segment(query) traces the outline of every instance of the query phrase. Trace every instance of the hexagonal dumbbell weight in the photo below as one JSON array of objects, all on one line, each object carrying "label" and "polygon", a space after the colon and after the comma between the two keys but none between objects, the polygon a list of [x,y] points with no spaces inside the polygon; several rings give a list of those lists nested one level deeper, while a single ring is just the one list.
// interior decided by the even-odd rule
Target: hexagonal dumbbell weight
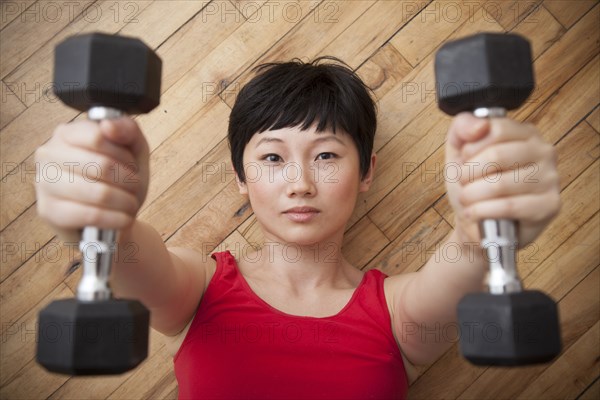
[{"label": "hexagonal dumbbell weight", "polygon": [[[49,371],[74,375],[93,375],[118,374],[136,367],[148,356],[149,312],[139,301],[113,298],[108,284],[117,231],[86,226],[83,231],[80,247],[83,254],[83,275],[77,289],[77,298],[55,301],[40,312],[36,361]],[[94,33],[69,38],[56,47],[55,54],[54,82],[56,95],[66,104],[80,111],[88,111],[88,119],[95,120],[118,117],[126,113],[147,113],[159,105],[162,62],[154,52],[138,39]]]},{"label": "hexagonal dumbbell weight", "polygon": [[[560,330],[556,303],[540,291],[523,291],[516,267],[516,254],[518,247],[516,221],[508,220],[482,220],[480,226],[483,246],[486,250],[490,265],[488,282],[490,293],[475,293],[465,296],[458,305],[458,318],[461,330],[460,345],[464,357],[474,364],[504,366],[534,364],[550,361],[561,352]],[[448,114],[454,115],[464,111],[472,111],[478,117],[504,117],[507,110],[516,109],[528,98],[534,87],[530,45],[527,40],[517,35],[509,34],[483,33],[447,43],[436,53],[435,63],[436,85],[439,108]]]}]

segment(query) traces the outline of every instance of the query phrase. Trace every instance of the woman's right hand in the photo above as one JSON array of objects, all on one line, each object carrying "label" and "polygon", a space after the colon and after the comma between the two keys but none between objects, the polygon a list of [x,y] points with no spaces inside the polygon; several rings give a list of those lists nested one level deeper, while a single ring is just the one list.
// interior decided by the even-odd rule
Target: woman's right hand
[{"label": "woman's right hand", "polygon": [[99,123],[91,121],[80,121],[58,126],[49,141],[35,151],[36,172],[36,182],[37,212],[54,230],[64,242],[79,242],[79,232],[85,225],[108,229],[126,229],[132,226],[138,212],[146,197],[149,181],[149,146],[136,122],[126,116],[115,120],[104,120]]}]

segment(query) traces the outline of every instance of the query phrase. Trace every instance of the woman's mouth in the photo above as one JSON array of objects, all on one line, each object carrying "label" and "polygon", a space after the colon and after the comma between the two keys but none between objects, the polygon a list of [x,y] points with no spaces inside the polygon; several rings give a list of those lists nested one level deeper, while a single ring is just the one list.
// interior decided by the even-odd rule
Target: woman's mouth
[{"label": "woman's mouth", "polygon": [[294,207],[284,212],[287,218],[295,222],[306,222],[311,220],[317,216],[320,211],[312,207]]}]

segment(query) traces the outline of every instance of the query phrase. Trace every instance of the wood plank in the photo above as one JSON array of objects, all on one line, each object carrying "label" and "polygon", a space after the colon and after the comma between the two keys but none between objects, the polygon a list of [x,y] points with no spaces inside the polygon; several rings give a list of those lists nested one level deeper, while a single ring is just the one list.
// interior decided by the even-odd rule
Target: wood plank
[{"label": "wood plank", "polygon": [[4,1],[0,3],[0,14],[3,16],[0,19],[0,30],[4,29],[8,25],[12,22],[17,19],[23,22],[26,21],[26,18],[30,18],[27,13],[23,13],[33,4],[38,0],[23,0],[25,1],[14,2]]},{"label": "wood plank", "polygon": [[558,157],[557,167],[559,175],[561,191],[567,186],[582,172],[592,163],[600,157],[600,139],[593,129],[583,121],[564,137],[556,146]]},{"label": "wood plank", "polygon": [[488,16],[494,18],[506,31],[510,31],[532,13],[534,13],[541,1],[542,0],[529,0],[525,1],[521,0],[511,0],[498,2],[492,1],[486,2],[483,8]]},{"label": "wood plank", "polygon": [[6,327],[16,321],[45,297],[50,292],[61,283],[63,277],[61,273],[73,260],[74,252],[73,248],[63,247],[57,240],[53,240],[44,247],[55,249],[54,253],[47,252],[48,256],[37,260],[33,257],[0,284],[0,299],[2,307],[0,318],[2,323],[1,332],[5,331]]},{"label": "wood plank", "polygon": [[231,2],[246,19],[253,21],[258,18],[262,17],[262,12],[266,12],[269,10],[260,9],[268,0],[257,0],[253,1],[241,0],[230,0]]},{"label": "wood plank", "polygon": [[464,23],[479,18],[492,19],[487,14],[485,9],[480,8],[485,2],[470,2],[466,0],[452,2],[434,1],[421,11],[418,16],[391,38],[390,42],[414,68],[425,59],[444,41],[457,29]]},{"label": "wood plank", "polygon": [[544,138],[551,143],[555,143],[590,112],[600,101],[600,93],[589,83],[600,80],[600,71],[597,67],[600,57],[597,56],[576,73],[572,78],[559,88],[558,92],[547,101],[537,110],[528,117],[526,121],[536,125]]},{"label": "wood plank", "polygon": [[443,195],[445,191],[444,178],[444,148],[441,146],[413,172],[382,200],[367,214],[373,222],[390,240],[394,240],[398,235],[418,218],[429,206]]},{"label": "wood plank", "polygon": [[363,64],[356,71],[357,74],[365,84],[373,90],[377,99],[381,98],[396,85],[412,70],[412,67],[394,46],[388,42]]},{"label": "wood plank", "polygon": [[585,278],[600,262],[600,227],[600,219],[597,213],[570,237],[537,268],[523,280],[523,286],[535,290],[542,290],[558,299],[566,295],[577,283]]},{"label": "wood plank", "polygon": [[[222,18],[213,5],[220,2],[213,1],[208,9],[209,1],[195,1],[179,0],[174,2],[165,3],[163,7],[152,10],[159,15],[147,20],[152,21],[160,20],[160,14],[169,13],[169,19],[174,18],[173,23],[180,23],[181,27],[163,36],[167,40],[162,42],[153,42],[154,47],[159,46],[157,52],[163,61],[161,92],[164,93],[187,74],[194,67],[205,62],[205,57],[219,47],[241,24],[233,15],[227,15],[228,18]],[[146,38],[145,29],[139,29],[135,34],[141,37]],[[161,103],[161,108],[168,104],[168,99],[163,96]],[[139,120],[143,127],[145,116],[140,116]],[[177,10],[177,15],[171,15],[172,10]],[[167,115],[160,115],[164,119],[170,117]]]},{"label": "wood plank", "polygon": [[[338,36],[318,53],[338,57],[355,69],[379,49],[380,43],[384,43],[425,7],[426,2],[402,1],[379,1],[369,8]],[[324,8],[325,13],[318,16],[329,23],[337,23],[341,10],[339,2],[328,2]]]},{"label": "wood plank", "polygon": [[587,12],[598,3],[596,0],[579,0],[575,1],[563,0],[545,0],[543,4],[565,28],[569,29]]},{"label": "wood plank", "polygon": [[[20,100],[14,91],[18,91],[18,87],[13,85],[7,86],[5,82],[1,81],[0,85],[2,103],[2,107],[0,107],[0,130],[2,129],[10,122],[26,109],[26,107]],[[3,6],[6,3],[2,3]]]},{"label": "wood plank", "polygon": [[237,216],[236,212],[246,201],[239,193],[237,185],[233,180],[213,200],[205,206],[197,213],[180,229],[167,241],[168,246],[173,246],[193,248],[206,255],[237,228],[241,222],[247,218],[249,214],[249,209]]},{"label": "wood plank", "polygon": [[[588,281],[585,292],[588,297],[594,293],[587,288],[594,280],[588,278],[600,263],[600,257],[597,251],[600,245],[600,216],[597,214],[558,248],[530,275],[522,282],[527,290],[541,290],[556,300],[562,299],[559,304],[559,309],[561,321],[561,332],[564,344],[564,349],[568,352],[568,347],[572,345],[582,333],[590,327],[598,318],[599,307],[597,303],[585,307],[589,315],[583,320],[587,321],[583,328],[573,329],[574,325],[581,324],[581,311],[576,312],[580,316],[579,322],[573,323],[572,317],[567,317],[575,312],[571,307],[575,306],[574,302],[563,301],[569,296],[569,292],[581,282]],[[514,398],[523,391],[549,367],[549,364],[540,366],[516,368],[507,371],[499,368],[489,368],[459,397],[463,399],[476,398],[495,398],[505,396],[509,398]],[[555,364],[561,361],[554,361]]]},{"label": "wood plank", "polygon": [[[372,0],[358,0],[349,2],[329,1],[322,2],[316,7],[310,7],[312,11],[310,15],[303,11],[302,15],[308,15],[299,22],[285,35],[268,47],[268,51],[254,54],[263,54],[257,59],[253,60],[247,67],[269,62],[287,61],[295,57],[302,59],[312,59],[321,54],[322,50],[336,37],[353,24],[355,20],[376,2]],[[239,91],[254,75],[248,67],[240,76],[226,82],[221,93],[223,100],[232,108]],[[327,21],[327,17],[331,16],[334,11],[337,20],[334,24]],[[300,6],[304,7],[312,2],[298,2]],[[342,55],[343,59],[348,57]]]},{"label": "wood plank", "polygon": [[261,229],[258,222],[253,212],[236,230],[246,239],[248,243],[254,246],[260,247],[264,245],[264,237]]},{"label": "wood plank", "polygon": [[[360,195],[350,223],[354,223],[366,213],[372,211],[383,198],[397,188],[404,181],[413,173],[421,174],[424,170],[423,161],[443,145],[450,119],[438,111],[436,103],[430,103],[427,108],[396,135],[378,152],[378,159],[375,169],[375,179],[369,191]],[[442,169],[442,163],[438,169]]]},{"label": "wood plank", "polygon": [[[586,120],[590,125],[596,132],[600,133],[600,107],[597,106],[588,116]],[[597,63],[595,67],[598,67]]]},{"label": "wood plank", "polygon": [[27,399],[32,399],[47,398],[55,390],[64,384],[68,377],[64,375],[49,373],[40,367],[32,360],[18,372],[14,379],[4,386],[0,387],[0,397],[4,398]]},{"label": "wood plank", "polygon": [[80,2],[65,3],[40,1],[33,4],[22,13],[20,18],[15,19],[2,29],[3,40],[2,53],[2,62],[0,62],[0,77],[3,79],[19,65],[37,51],[44,43],[44,39],[53,37],[75,19],[88,15],[95,15],[100,8],[96,6],[97,10],[88,10],[90,6],[94,6],[95,0],[85,0]]},{"label": "wood plank", "polygon": [[386,246],[390,243],[383,233],[365,216],[345,233],[342,248],[344,256],[353,266],[361,269]]},{"label": "wood plank", "polygon": [[[148,139],[153,150],[186,121],[197,113],[220,92],[220,88],[227,86],[253,63],[257,54],[262,54],[294,27],[294,23],[286,20],[282,14],[273,12],[273,19],[266,14],[254,23],[236,23],[233,17],[223,19],[219,13],[208,15],[205,23],[208,36],[213,35],[213,31],[225,30],[229,34],[218,45],[208,49],[193,67],[185,72],[184,78],[178,80],[161,96],[161,112],[148,114],[138,118],[143,131],[152,132]],[[299,2],[303,15],[308,15],[313,2]],[[281,3],[276,1],[273,5],[266,5],[263,7],[281,7]]]},{"label": "wood plank", "polygon": [[[402,83],[391,90],[378,103],[379,111],[378,130],[375,140],[375,150],[379,150],[394,136],[403,129],[430,104],[435,102],[435,83],[433,61],[433,52],[425,59],[410,73],[404,78]],[[501,31],[501,27],[494,21],[487,21],[482,17],[476,17],[472,21],[468,20],[451,34],[449,39],[457,38],[480,31]],[[397,46],[392,39],[392,43],[402,54],[402,48]],[[438,118],[442,117],[441,111]],[[418,19],[412,19],[412,23]]]},{"label": "wood plank", "polygon": [[[230,165],[228,148],[226,139],[223,140],[179,179],[156,199],[142,209],[138,215],[140,219],[152,225],[159,233],[164,240],[168,239],[172,234],[189,220],[196,212],[207,204],[234,179],[234,174]],[[163,217],[168,214],[170,218]]]},{"label": "wood plank", "polygon": [[73,297],[74,293],[64,284],[60,284],[53,290],[40,302],[40,306],[27,312],[19,319],[11,323],[9,327],[3,332],[1,346],[2,356],[0,360],[0,365],[2,372],[0,379],[0,388],[13,380],[22,368],[35,357],[36,343],[38,332],[37,323],[39,310],[46,306],[53,301]]},{"label": "wood plank", "polygon": [[254,249],[242,235],[235,229],[233,232],[217,245],[212,244],[210,247],[206,247],[207,252],[203,252],[203,256],[210,256],[210,254],[217,252],[221,252],[228,251],[234,256],[236,260],[240,260],[246,258],[248,253],[254,250]]},{"label": "wood plank", "polygon": [[579,400],[595,400],[599,398],[600,398],[600,381],[599,377],[597,377],[593,384],[588,387],[579,397],[576,398]]},{"label": "wood plank", "polygon": [[[600,6],[596,6],[588,13],[534,62],[534,72],[537,81],[536,89],[528,101],[512,115],[518,120],[522,120],[530,114],[547,98],[567,81],[578,71],[598,54],[600,43],[596,42],[597,34],[597,22],[600,17]],[[566,58],[564,54],[570,54]]]},{"label": "wood plank", "polygon": [[39,262],[42,258],[53,258],[53,248],[45,247],[48,242],[54,237],[54,233],[49,225],[42,221],[38,215],[35,207],[31,207],[19,218],[19,223],[15,223],[10,225],[0,233],[0,239],[2,242],[2,261],[0,264],[0,282],[2,282],[24,263],[28,260],[33,257]]},{"label": "wood plank", "polygon": [[520,34],[526,38],[534,37],[537,39],[532,42],[532,58],[535,60],[567,31],[562,26],[542,4],[536,8],[512,30],[512,33]]},{"label": "wood plank", "polygon": [[174,180],[182,176],[210,151],[221,141],[226,138],[228,118],[230,110],[221,100],[218,96],[214,96],[198,113],[181,125],[179,129],[173,133],[157,148],[150,154],[150,185],[146,199],[147,205],[152,202],[172,184]]},{"label": "wood plank", "polygon": [[423,266],[443,241],[451,232],[451,227],[446,224],[440,216],[440,215],[430,208],[415,221],[384,249],[378,253],[376,257],[366,266],[366,270],[374,268],[378,269],[390,276],[398,274],[417,271]]}]

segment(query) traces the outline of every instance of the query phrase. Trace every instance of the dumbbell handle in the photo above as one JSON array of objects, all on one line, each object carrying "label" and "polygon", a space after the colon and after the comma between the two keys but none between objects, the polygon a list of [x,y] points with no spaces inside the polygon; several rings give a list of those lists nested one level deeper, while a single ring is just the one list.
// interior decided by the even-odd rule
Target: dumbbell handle
[{"label": "dumbbell handle", "polygon": [[[78,286],[76,296],[79,301],[88,301],[107,300],[112,297],[110,288],[108,282],[112,265],[112,260],[115,250],[116,236],[117,232],[113,229],[103,229],[89,226],[84,228],[79,246],[82,253],[83,274]],[[121,111],[113,108],[103,107],[92,107],[88,112],[88,119],[95,121],[117,118],[125,114]]]},{"label": "dumbbell handle", "polygon": [[[517,225],[517,221],[509,219],[485,219],[479,222],[479,227],[482,239],[481,245],[486,251],[490,269],[489,273],[488,284],[490,293],[497,294],[519,292],[523,289],[517,272],[516,263],[518,244]],[[485,118],[497,118],[506,116],[506,110],[503,108],[477,108],[473,113],[476,117]]]}]

